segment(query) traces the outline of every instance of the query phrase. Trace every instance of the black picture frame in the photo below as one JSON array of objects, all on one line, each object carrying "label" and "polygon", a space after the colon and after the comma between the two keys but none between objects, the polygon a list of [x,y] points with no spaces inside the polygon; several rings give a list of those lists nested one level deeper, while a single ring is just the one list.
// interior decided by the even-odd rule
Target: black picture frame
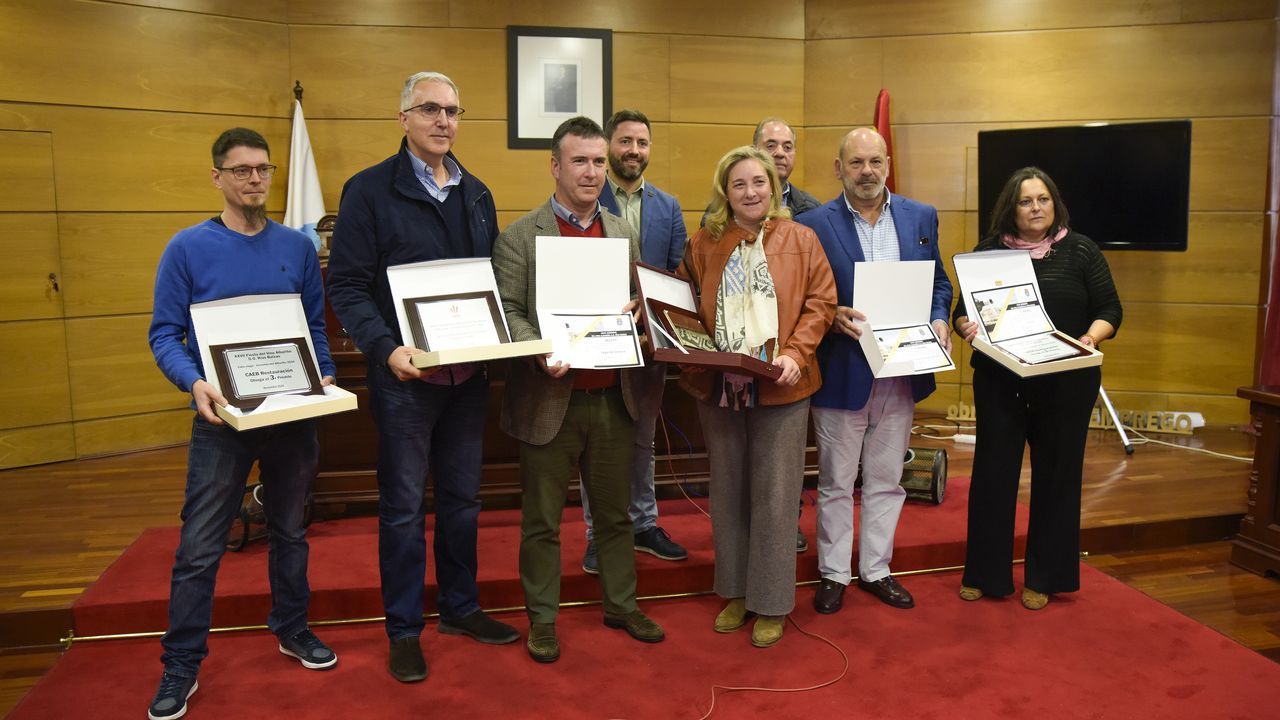
[{"label": "black picture frame", "polygon": [[[513,149],[549,149],[555,128],[565,120],[578,115],[590,117],[602,125],[612,113],[612,31],[607,29],[525,26],[507,26],[507,43],[508,148]],[[521,39],[541,39],[542,50],[521,49]],[[598,41],[583,43],[562,43],[563,47],[551,49],[556,39]]]}]

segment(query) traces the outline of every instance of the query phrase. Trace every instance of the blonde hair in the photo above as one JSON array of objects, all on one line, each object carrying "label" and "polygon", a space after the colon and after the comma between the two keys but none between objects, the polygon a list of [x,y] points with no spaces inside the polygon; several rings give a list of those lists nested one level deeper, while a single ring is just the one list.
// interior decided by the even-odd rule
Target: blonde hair
[{"label": "blonde hair", "polygon": [[731,150],[720,159],[714,172],[711,201],[705,225],[712,237],[720,237],[728,226],[732,216],[732,210],[729,204],[727,195],[728,177],[733,167],[745,160],[755,160],[761,165],[769,179],[772,192],[769,209],[764,220],[780,218],[789,219],[791,215],[790,209],[782,205],[783,188],[772,158],[753,146],[741,146]]}]

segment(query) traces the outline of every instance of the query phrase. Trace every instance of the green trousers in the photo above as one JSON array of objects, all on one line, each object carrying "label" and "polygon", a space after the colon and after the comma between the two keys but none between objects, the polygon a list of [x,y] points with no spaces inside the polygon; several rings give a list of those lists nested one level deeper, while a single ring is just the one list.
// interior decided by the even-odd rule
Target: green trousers
[{"label": "green trousers", "polygon": [[560,526],[568,490],[577,464],[587,469],[583,480],[591,501],[604,611],[611,614],[623,614],[637,609],[633,527],[628,514],[634,423],[627,411],[619,388],[602,392],[574,391],[558,434],[544,446],[521,443],[522,509],[520,573],[531,623],[554,623],[559,608],[561,571]]}]

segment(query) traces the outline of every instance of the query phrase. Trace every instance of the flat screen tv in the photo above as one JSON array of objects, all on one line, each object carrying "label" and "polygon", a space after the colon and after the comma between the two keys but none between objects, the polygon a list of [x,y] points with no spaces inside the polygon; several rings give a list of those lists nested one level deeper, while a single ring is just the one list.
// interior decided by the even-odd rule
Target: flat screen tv
[{"label": "flat screen tv", "polygon": [[1070,214],[1070,227],[1092,238],[1103,249],[1186,251],[1187,245],[1190,163],[1191,120],[982,131],[978,134],[979,220],[980,237],[986,236],[995,199],[1012,171],[1031,164],[1045,170],[1057,185]]}]

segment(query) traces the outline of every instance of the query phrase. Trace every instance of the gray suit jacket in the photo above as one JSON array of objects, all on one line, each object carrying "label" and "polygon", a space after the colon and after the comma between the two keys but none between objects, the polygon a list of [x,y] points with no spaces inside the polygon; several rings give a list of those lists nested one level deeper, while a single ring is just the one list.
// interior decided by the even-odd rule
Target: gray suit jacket
[{"label": "gray suit jacket", "polygon": [[[537,313],[536,266],[535,240],[537,236],[557,236],[562,235],[549,201],[537,209],[517,220],[497,237],[493,251],[492,262],[512,341],[536,340],[542,338]],[[504,395],[500,424],[502,430],[520,441],[535,445],[543,445],[551,441],[561,428],[572,392],[573,371],[558,379],[552,378],[539,368],[535,358],[516,359],[510,366]],[[639,236],[626,220],[602,209],[604,232],[607,237],[626,237],[630,239],[630,259],[634,262],[640,258]],[[621,370],[624,401],[631,416],[636,418],[637,378],[632,370]]]}]

